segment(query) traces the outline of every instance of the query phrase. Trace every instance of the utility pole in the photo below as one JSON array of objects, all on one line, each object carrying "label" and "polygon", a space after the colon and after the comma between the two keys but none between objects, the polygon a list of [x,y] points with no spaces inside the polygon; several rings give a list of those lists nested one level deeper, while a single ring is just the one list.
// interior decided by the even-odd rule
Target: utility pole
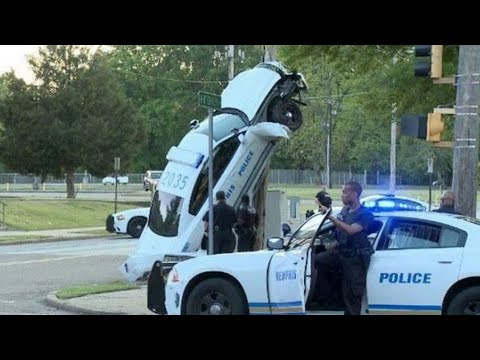
[{"label": "utility pole", "polygon": [[228,77],[229,81],[233,79],[235,75],[234,72],[234,45],[228,45],[227,49],[228,69]]},{"label": "utility pole", "polygon": [[333,102],[331,98],[329,98],[328,101],[327,106],[327,110],[326,114],[327,118],[326,124],[327,130],[327,138],[326,161],[326,183],[328,188],[330,189],[332,188],[331,175],[331,150],[332,128],[332,118],[333,114],[332,109]]},{"label": "utility pole", "polygon": [[264,45],[264,62],[276,61],[277,59],[277,49],[276,45]]},{"label": "utility pole", "polygon": [[390,177],[389,190],[390,194],[395,194],[396,180],[396,144],[397,122],[396,114],[397,110],[397,104],[393,101],[391,111],[392,115],[391,124],[391,137],[390,160]]},{"label": "utility pole", "polygon": [[455,209],[466,216],[476,217],[477,185],[478,143],[478,106],[480,103],[480,46],[476,45],[460,45],[456,86],[457,86],[455,119],[454,128],[453,180],[452,188],[456,196]]}]

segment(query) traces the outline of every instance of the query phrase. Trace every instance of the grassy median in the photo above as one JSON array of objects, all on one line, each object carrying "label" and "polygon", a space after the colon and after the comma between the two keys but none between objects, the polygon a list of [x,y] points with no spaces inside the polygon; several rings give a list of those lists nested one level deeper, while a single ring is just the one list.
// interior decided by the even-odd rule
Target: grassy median
[{"label": "grassy median", "polygon": [[59,299],[64,300],[94,294],[105,293],[119,291],[135,289],[139,288],[139,286],[122,281],[116,281],[116,282],[104,284],[88,284],[80,285],[62,289],[57,292],[56,297]]},{"label": "grassy median", "polygon": [[[105,226],[105,222],[108,215],[112,213],[114,209],[114,203],[107,201],[69,200],[70,199],[60,200],[30,199],[16,198],[14,199],[2,199],[1,201],[7,205],[5,211],[6,212],[5,219],[6,225],[9,230],[29,231],[38,230],[66,229],[73,228],[92,227]],[[122,211],[128,209],[149,206],[144,202],[117,203],[117,211]]]}]

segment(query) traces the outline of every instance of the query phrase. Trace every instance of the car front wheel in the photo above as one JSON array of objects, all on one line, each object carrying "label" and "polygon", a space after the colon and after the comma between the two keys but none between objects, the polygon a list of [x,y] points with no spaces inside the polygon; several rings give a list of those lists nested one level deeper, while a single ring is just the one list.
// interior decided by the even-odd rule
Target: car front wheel
[{"label": "car front wheel", "polygon": [[480,315],[480,286],[475,286],[473,287],[467,288],[458,293],[453,299],[449,305],[447,311],[447,315]]},{"label": "car front wheel", "polygon": [[135,217],[129,221],[127,229],[127,233],[131,236],[135,238],[139,238],[140,237],[147,222],[147,219],[143,217]]},{"label": "car front wheel", "polygon": [[248,306],[244,294],[238,286],[227,280],[222,278],[209,278],[197,284],[188,297],[186,305],[186,315],[248,315]]}]

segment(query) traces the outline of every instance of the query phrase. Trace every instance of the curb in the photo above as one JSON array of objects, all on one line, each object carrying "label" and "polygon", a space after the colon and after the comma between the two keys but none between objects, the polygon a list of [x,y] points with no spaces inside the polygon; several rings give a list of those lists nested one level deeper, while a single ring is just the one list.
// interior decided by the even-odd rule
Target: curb
[{"label": "curb", "polygon": [[45,301],[50,306],[59,309],[72,312],[77,314],[84,315],[129,315],[121,312],[111,312],[95,310],[88,309],[83,307],[67,303],[65,300],[61,300],[56,297],[57,290],[48,294]]}]

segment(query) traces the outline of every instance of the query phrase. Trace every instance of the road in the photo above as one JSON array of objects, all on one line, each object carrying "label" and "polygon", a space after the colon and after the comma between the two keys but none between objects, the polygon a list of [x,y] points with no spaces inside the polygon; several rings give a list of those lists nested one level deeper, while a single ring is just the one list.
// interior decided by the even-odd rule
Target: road
[{"label": "road", "polygon": [[59,242],[0,246],[0,314],[33,314],[66,315],[70,313],[51,308],[45,304],[45,298],[49,292],[62,288],[87,283],[105,283],[123,279],[118,269],[120,265],[136,246],[137,240],[127,236],[117,236],[112,238],[64,241]]}]

